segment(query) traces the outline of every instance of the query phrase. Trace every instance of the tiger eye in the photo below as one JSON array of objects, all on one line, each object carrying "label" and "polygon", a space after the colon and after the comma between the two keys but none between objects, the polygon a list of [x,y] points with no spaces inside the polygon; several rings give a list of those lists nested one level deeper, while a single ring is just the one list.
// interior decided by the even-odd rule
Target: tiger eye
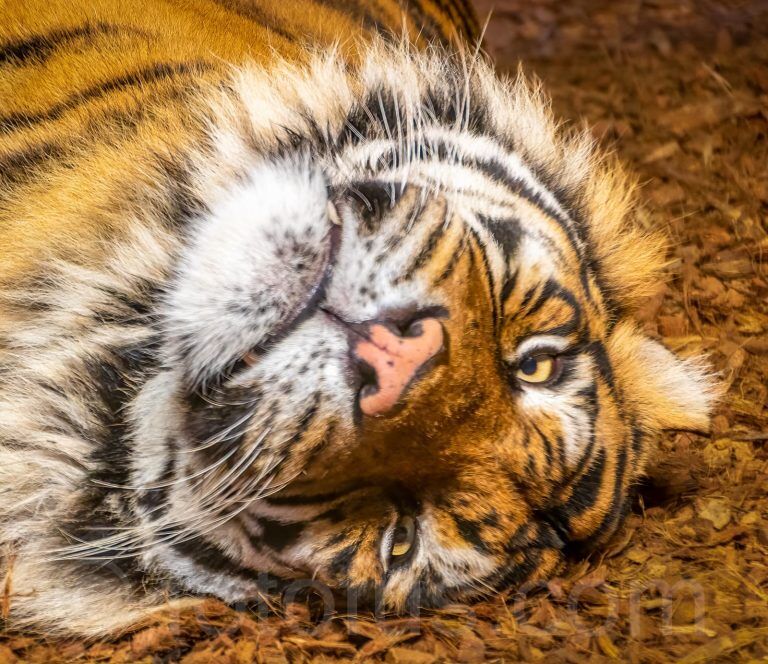
[{"label": "tiger eye", "polygon": [[390,557],[393,561],[403,557],[410,553],[415,542],[416,530],[415,520],[409,516],[404,516],[396,523],[393,534],[390,553]]},{"label": "tiger eye", "polygon": [[521,381],[532,384],[540,384],[549,380],[555,372],[555,358],[550,355],[538,355],[524,358],[519,364],[516,373],[516,377]]}]

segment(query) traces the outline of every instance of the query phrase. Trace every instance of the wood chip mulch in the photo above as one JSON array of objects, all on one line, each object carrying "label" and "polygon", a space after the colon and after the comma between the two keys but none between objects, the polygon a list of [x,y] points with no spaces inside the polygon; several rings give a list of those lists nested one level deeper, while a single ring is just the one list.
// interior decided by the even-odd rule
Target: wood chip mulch
[{"label": "wood chip mulch", "polygon": [[674,275],[641,310],[647,330],[683,355],[707,354],[729,388],[708,435],[671,434],[662,441],[654,468],[624,529],[605,550],[524,599],[511,594],[472,606],[453,606],[418,619],[370,620],[340,616],[318,621],[306,605],[293,604],[266,619],[208,600],[198,610],[174,616],[112,643],[52,642],[14,634],[0,637],[0,662],[167,662],[228,664],[381,660],[393,664],[501,661],[683,663],[768,661],[768,427],[766,418],[768,357],[768,2],[759,0],[477,0],[481,13],[496,5],[485,43],[503,69],[515,70],[519,58],[544,81],[559,116],[577,122],[587,119],[599,139],[614,150],[641,175],[646,224],[667,226],[673,239]]}]

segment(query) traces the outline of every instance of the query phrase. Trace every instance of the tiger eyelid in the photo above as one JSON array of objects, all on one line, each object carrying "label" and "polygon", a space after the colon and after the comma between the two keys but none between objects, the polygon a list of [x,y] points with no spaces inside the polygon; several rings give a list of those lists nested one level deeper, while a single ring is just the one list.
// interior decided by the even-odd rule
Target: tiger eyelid
[{"label": "tiger eyelid", "polygon": [[518,361],[535,351],[540,350],[547,353],[558,354],[565,352],[571,345],[570,341],[566,338],[552,335],[531,336],[523,341],[517,346],[511,360]]}]

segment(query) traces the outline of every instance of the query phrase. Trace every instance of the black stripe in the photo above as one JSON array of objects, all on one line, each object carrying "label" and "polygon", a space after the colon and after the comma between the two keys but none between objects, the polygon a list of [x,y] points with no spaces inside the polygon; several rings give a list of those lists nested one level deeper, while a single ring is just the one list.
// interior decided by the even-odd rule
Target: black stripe
[{"label": "black stripe", "polygon": [[42,122],[56,120],[62,117],[64,113],[92,100],[107,96],[111,92],[166,79],[183,74],[192,74],[201,71],[208,67],[205,63],[195,62],[193,63],[157,63],[151,66],[126,74],[106,80],[77,93],[43,111],[35,113],[13,113],[4,117],[0,117],[0,131],[8,131],[22,128]]},{"label": "black stripe", "polygon": [[130,428],[126,419],[125,406],[133,397],[148,375],[156,369],[158,361],[159,338],[152,338],[140,344],[115,348],[109,361],[94,357],[83,360],[82,369],[87,381],[86,386],[93,393],[88,396],[94,400],[93,407],[104,433],[90,456],[95,468],[91,476],[95,479],[116,484],[127,484],[129,479],[131,454],[129,436]]},{"label": "black stripe", "polygon": [[[551,299],[561,290],[560,284],[551,279],[549,279],[540,290],[536,299],[526,308],[524,304],[520,307],[525,309],[524,315],[528,317],[533,315],[537,312]],[[526,295],[526,301],[528,298],[530,291]]]},{"label": "black stripe", "polygon": [[[582,316],[581,307],[572,293],[553,280],[548,280],[537,294],[535,287],[527,291],[519,308],[523,316],[530,317],[537,313],[546,303],[554,299],[559,299],[571,308],[572,315],[566,322],[551,328],[538,330],[536,335],[552,335],[565,336],[575,333],[580,327],[582,323]],[[531,303],[535,294],[537,298]]]},{"label": "black stripe", "polygon": [[524,315],[529,316],[538,311],[548,299],[559,299],[569,306],[573,312],[571,318],[564,323],[555,327],[541,330],[537,334],[545,335],[544,334],[565,336],[574,333],[581,328],[582,322],[582,309],[573,293],[555,282],[548,281],[539,299]]},{"label": "black stripe", "polygon": [[444,44],[448,44],[450,40],[448,35],[437,20],[425,10],[420,0],[407,0],[407,10],[425,38],[429,41],[433,41],[436,38]]},{"label": "black stripe", "polygon": [[258,540],[260,544],[268,546],[273,550],[279,552],[295,544],[299,539],[307,526],[307,523],[302,521],[297,522],[285,523],[271,519],[261,518],[257,520],[262,532]]},{"label": "black stripe", "polygon": [[[48,165],[68,165],[66,159],[72,145],[77,143],[77,135],[73,133],[59,138],[59,142],[44,141],[19,151],[11,152],[0,157],[0,179],[11,185],[17,185],[34,178],[37,171]],[[103,112],[99,117],[100,128],[92,125],[85,127],[90,141],[95,141],[108,134],[111,140],[118,135],[122,137],[135,130],[141,118],[145,115],[150,101],[160,98],[166,103],[176,99],[182,99],[187,91],[167,92],[161,95],[154,92],[146,94],[140,107],[127,110],[119,110],[112,112]]]},{"label": "black stripe", "polygon": [[510,274],[508,273],[505,279],[501,295],[502,310],[506,309],[505,305],[507,301],[516,287],[519,276],[519,268],[517,268]]},{"label": "black stripe", "polygon": [[[589,255],[589,245],[585,236],[586,226],[574,219],[570,219],[560,213],[545,202],[540,194],[530,189],[523,179],[511,175],[499,161],[494,159],[465,159],[464,164],[475,167],[489,177],[504,185],[513,193],[523,198],[556,221],[568,238],[571,246],[579,258],[579,269],[580,279],[586,295],[591,299],[591,292],[589,288],[589,281],[590,269],[594,275],[598,274],[594,259]],[[615,304],[610,301],[610,297],[605,288],[598,284],[610,311],[616,310]],[[556,194],[548,190],[555,199],[559,200]]]},{"label": "black stripe", "polygon": [[619,454],[615,471],[614,482],[615,482],[612,494],[611,505],[604,517],[600,525],[595,532],[595,545],[608,538],[613,532],[619,523],[624,513],[625,494],[624,487],[624,482],[627,466],[628,451],[626,445],[622,445]]},{"label": "black stripe", "polygon": [[345,547],[338,553],[334,555],[329,565],[330,572],[336,577],[346,576],[357,552],[360,544],[356,542]]},{"label": "black stripe", "polygon": [[266,591],[273,591],[282,584],[277,578],[267,573],[254,571],[241,565],[229,557],[224,550],[200,537],[196,537],[174,542],[171,546],[175,551],[191,560],[202,568],[215,573],[239,577],[250,582],[255,582]]},{"label": "black stripe", "polygon": [[563,336],[568,336],[578,331],[578,317],[572,317],[570,320],[563,324],[555,327],[541,330],[538,334],[544,335]]},{"label": "black stripe", "polygon": [[18,40],[0,44],[0,65],[9,62],[18,66],[23,65],[32,60],[39,64],[44,62],[58,49],[65,44],[76,39],[85,38],[90,44],[100,35],[138,32],[135,28],[128,26],[119,26],[98,22],[65,29],[59,29]]},{"label": "black stripe", "polygon": [[207,212],[207,205],[193,191],[191,171],[191,166],[183,161],[176,161],[164,154],[154,153],[153,158],[165,180],[163,191],[166,195],[163,200],[165,204],[164,218],[172,227],[181,228],[191,219]]},{"label": "black stripe", "polygon": [[605,472],[606,462],[606,450],[601,449],[594,461],[573,486],[570,497],[565,503],[556,509],[562,511],[563,515],[568,519],[576,517],[593,507],[599,496],[600,490]]},{"label": "black stripe", "polygon": [[481,530],[483,525],[481,522],[470,520],[458,515],[451,511],[449,515],[453,518],[460,536],[475,549],[483,553],[488,553],[490,549],[488,544],[481,538]]},{"label": "black stripe", "polygon": [[616,390],[615,380],[611,363],[606,350],[602,342],[596,340],[590,343],[587,351],[596,364],[601,377],[604,381],[614,397],[618,397]]},{"label": "black stripe", "polygon": [[434,254],[439,244],[440,239],[445,235],[447,228],[446,224],[448,211],[448,205],[445,203],[442,218],[430,234],[420,251],[411,262],[395,280],[395,284],[405,280],[411,278],[415,272],[424,266],[431,258]]},{"label": "black stripe", "polygon": [[433,4],[437,6],[439,12],[445,22],[452,26],[457,34],[460,30],[459,22],[457,22],[457,16],[454,8],[451,7],[449,3],[444,0],[432,0]]},{"label": "black stripe", "polygon": [[565,442],[562,433],[558,433],[555,440],[555,448],[557,452],[559,464],[561,469],[565,469],[566,464],[565,451]]},{"label": "black stripe", "polygon": [[277,506],[310,506],[334,501],[348,494],[350,492],[345,490],[311,495],[284,495],[274,494],[263,499],[266,503]]},{"label": "black stripe", "polygon": [[539,566],[541,560],[542,550],[541,548],[528,547],[522,550],[523,561],[515,564],[511,567],[505,570],[495,578],[487,580],[489,584],[499,588],[514,587],[529,579]]},{"label": "black stripe", "polygon": [[284,24],[278,21],[276,16],[269,13],[262,8],[258,6],[253,2],[238,2],[238,0],[212,0],[218,5],[232,12],[237,15],[247,19],[287,40],[292,43],[296,42],[297,35],[289,31]]},{"label": "black stripe", "polygon": [[[187,394],[185,398],[187,407],[187,413],[184,419],[184,432],[191,443],[195,446],[205,446],[200,452],[201,457],[209,462],[214,462],[228,456],[228,463],[236,463],[235,450],[241,447],[244,438],[251,424],[251,420],[261,396],[258,390],[251,388],[226,389],[220,386],[203,392],[198,390]],[[227,438],[214,445],[206,444],[223,431],[231,431]],[[273,415],[271,414],[264,424],[263,431],[270,426]]]},{"label": "black stripe", "polygon": [[445,267],[442,272],[433,282],[432,286],[437,286],[451,276],[455,269],[463,253],[466,246],[466,236],[462,234],[462,236],[456,250],[446,266]]},{"label": "black stripe", "polygon": [[502,163],[494,159],[473,159],[463,162],[478,169],[491,179],[496,181],[507,187],[511,192],[521,197],[555,220],[565,233],[577,255],[583,260],[583,251],[580,247],[580,243],[586,245],[586,240],[581,229],[576,224],[544,201],[541,194],[531,189],[522,178],[511,175]]},{"label": "black stripe", "polygon": [[[456,66],[447,74],[450,78],[441,82],[441,86],[434,88],[429,88],[425,93],[421,101],[422,106],[428,109],[435,121],[451,128],[455,127],[460,119],[462,120],[461,129],[472,134],[494,136],[492,119],[486,106],[486,100],[476,97],[471,85],[466,92],[470,95],[466,102],[471,110],[470,117],[465,116],[466,106],[457,107],[456,90],[465,91],[466,83],[460,76],[460,69]],[[451,161],[450,156],[461,151],[457,146],[449,146],[443,139],[420,146],[421,151],[417,153],[417,158],[425,160],[431,157],[443,161]]]},{"label": "black stripe", "polygon": [[[357,219],[359,229],[367,234],[375,232],[386,214],[397,206],[407,189],[402,182],[378,179],[367,181],[356,181],[346,184],[342,191],[337,190],[332,192],[331,196],[343,198],[353,206]],[[410,212],[414,215],[418,202]],[[403,238],[398,236],[397,243],[401,242]]]},{"label": "black stripe", "polygon": [[357,0],[309,0],[313,3],[327,8],[337,13],[349,16],[360,22],[363,27],[367,30],[376,32],[385,37],[393,35],[393,30],[370,11],[369,3],[364,3]]},{"label": "black stripe", "polygon": [[495,282],[485,250],[477,232],[473,229],[469,229],[469,237],[475,240],[477,251],[479,252],[487,282],[489,291],[489,297],[491,308],[492,321],[494,330],[498,329],[499,320],[498,305],[495,290]]},{"label": "black stripe", "polygon": [[462,32],[467,39],[471,39],[473,32],[467,20],[466,15],[462,13],[456,3],[451,0],[433,0],[445,15],[449,22],[453,24],[458,34]]},{"label": "black stripe", "polygon": [[480,25],[473,5],[469,2],[461,0],[446,0],[455,8],[462,18],[462,22],[466,31],[466,37],[473,45],[480,39]]},{"label": "black stripe", "polygon": [[61,159],[65,151],[61,145],[51,142],[46,142],[18,151],[9,153],[0,158],[0,180],[8,184],[15,184],[29,178],[32,172],[51,160]]},{"label": "black stripe", "polygon": [[597,398],[597,388],[594,382],[591,385],[583,390],[583,398],[586,402],[581,408],[587,412],[591,419],[590,423],[591,427],[589,441],[576,466],[570,474],[568,479],[576,478],[580,475],[589,461],[596,445],[596,432],[595,423],[597,420],[599,412],[599,404]]},{"label": "black stripe", "polygon": [[[428,88],[421,97],[420,104],[434,122],[449,127],[455,127],[461,118],[463,130],[478,135],[493,135],[493,124],[483,99],[475,98],[473,90],[469,88],[471,113],[468,118],[461,116],[465,109],[457,107],[456,90],[465,88],[460,68],[446,68],[445,77],[437,86]],[[385,121],[390,130],[397,125],[398,115],[395,111],[395,100],[391,89],[376,89],[351,110],[340,133],[336,136],[333,145],[334,151],[339,152],[347,145],[358,145],[361,141],[385,135]],[[457,148],[442,140],[414,145],[413,159],[420,161],[436,160],[450,163]],[[389,161],[376,164],[379,169],[392,169],[398,167],[397,152],[393,151]],[[376,114],[370,109],[377,109]]]},{"label": "black stripe", "polygon": [[[537,467],[535,460],[533,456],[530,452],[526,451],[525,475],[531,477],[535,476],[540,473],[542,469],[538,468]],[[525,445],[527,449],[530,442],[526,441]]]},{"label": "black stripe", "polygon": [[527,289],[523,297],[519,306],[519,310],[525,310],[539,289],[544,287],[537,283]]},{"label": "black stripe", "polygon": [[154,310],[162,289],[159,284],[149,279],[137,279],[132,285],[132,292],[128,293],[106,286],[102,286],[98,288],[108,299],[106,306],[94,309],[92,316],[95,321],[101,324],[112,324],[122,326],[148,325],[154,321]]},{"label": "black stripe", "polygon": [[477,218],[501,248],[505,259],[509,259],[517,252],[522,236],[522,231],[519,219],[512,218],[498,219],[485,216],[481,214]]},{"label": "black stripe", "polygon": [[548,465],[552,466],[552,447],[551,443],[548,438],[539,428],[535,423],[536,422],[531,422],[530,424],[539,436],[544,445],[545,456]]}]

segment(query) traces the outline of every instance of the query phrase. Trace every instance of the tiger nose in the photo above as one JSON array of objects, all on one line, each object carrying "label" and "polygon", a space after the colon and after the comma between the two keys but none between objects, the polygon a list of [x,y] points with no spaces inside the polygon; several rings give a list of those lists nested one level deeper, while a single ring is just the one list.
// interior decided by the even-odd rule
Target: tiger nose
[{"label": "tiger nose", "polygon": [[384,415],[396,405],[408,387],[418,378],[423,376],[430,360],[440,353],[444,345],[444,331],[442,323],[438,319],[429,317],[416,320],[401,334],[396,326],[383,323],[372,323],[367,326],[367,336],[353,345],[354,356],[370,368],[369,376],[370,380],[362,386],[359,396],[359,405],[363,414],[370,416]]}]

